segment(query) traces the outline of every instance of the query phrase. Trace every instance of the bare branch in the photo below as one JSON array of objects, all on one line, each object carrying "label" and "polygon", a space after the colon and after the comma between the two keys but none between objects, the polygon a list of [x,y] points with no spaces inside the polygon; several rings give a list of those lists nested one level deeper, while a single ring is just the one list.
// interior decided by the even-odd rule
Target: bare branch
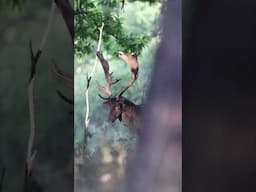
[{"label": "bare branch", "polygon": [[[100,51],[101,41],[102,43],[102,37],[104,25],[103,21],[101,27],[99,27],[99,38],[97,48],[97,52]],[[91,78],[93,75],[96,67],[97,61],[97,56],[96,54],[94,65],[92,70],[90,74]]]},{"label": "bare branch", "polygon": [[[92,77],[90,76],[89,78],[87,73],[87,82],[85,95],[86,103],[86,107],[85,122],[85,129],[86,129],[88,128],[89,124],[89,113],[90,109],[89,100],[89,92],[90,84]],[[84,133],[86,133],[86,130],[85,131]],[[86,134],[85,135],[86,137]]]},{"label": "bare branch", "polygon": [[33,94],[34,88],[34,83],[36,72],[36,68],[44,46],[49,33],[50,28],[52,21],[54,9],[54,4],[52,4],[48,20],[48,23],[46,29],[44,33],[39,47],[35,54],[34,53],[31,39],[29,42],[29,46],[31,65],[30,73],[27,90],[28,103],[29,111],[30,126],[29,133],[27,150],[25,167],[24,186],[24,191],[26,191],[30,190],[31,186],[30,187],[31,177],[32,173],[33,161],[36,155],[36,151],[33,151],[33,147],[34,143],[36,125],[35,122],[35,117],[34,96],[34,92]]},{"label": "bare branch", "polygon": [[34,54],[32,46],[32,42],[30,39],[29,44],[30,53],[31,63],[31,67],[29,81],[30,81],[34,78],[36,71],[36,66],[41,55],[42,51],[40,50],[37,51],[35,55]]},{"label": "bare branch", "polygon": [[121,10],[124,10],[125,2],[125,0],[121,0]]},{"label": "bare branch", "polygon": [[[98,57],[96,55],[94,65],[92,70],[89,76],[88,78],[87,76],[87,85],[85,93],[86,106],[85,119],[84,126],[85,124],[85,129],[86,129],[88,128],[89,124],[89,112],[90,108],[89,99],[89,91],[90,83],[94,73],[96,66]],[[101,27],[99,29],[99,38],[97,48],[97,53],[100,49],[100,45],[101,46],[103,30],[104,27],[104,23],[102,23]],[[86,139],[86,134],[85,135],[84,139],[85,137]],[[87,131],[85,130],[85,134]]]},{"label": "bare branch", "polygon": [[35,135],[35,120],[34,93],[33,95],[34,87],[34,83],[36,71],[36,68],[37,64],[42,52],[39,48],[36,53],[35,55],[32,48],[32,43],[30,40],[29,44],[31,63],[31,68],[29,80],[27,89],[28,101],[29,110],[30,126],[28,141],[27,152],[25,167],[24,186],[24,192],[29,190],[27,189],[31,188],[29,183],[31,178],[33,163],[34,158],[36,153],[33,152],[33,147]]},{"label": "bare branch", "polygon": [[28,97],[29,112],[30,120],[30,129],[28,141],[27,153],[26,162],[27,174],[31,174],[30,173],[32,169],[33,158],[32,157],[33,152],[32,151],[34,141],[35,133],[35,120],[34,101],[34,96],[33,92],[34,88],[34,81],[36,72],[36,68],[37,64],[42,52],[39,48],[36,53],[37,54],[34,54],[32,46],[32,42],[30,40],[29,45],[30,50],[31,66],[30,77],[29,79],[27,91]]}]

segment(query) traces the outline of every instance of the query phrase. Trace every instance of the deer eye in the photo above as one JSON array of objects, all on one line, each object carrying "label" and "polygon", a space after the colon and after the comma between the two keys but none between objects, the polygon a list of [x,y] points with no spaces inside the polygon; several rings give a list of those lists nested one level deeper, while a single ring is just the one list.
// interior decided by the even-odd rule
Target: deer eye
[{"label": "deer eye", "polygon": [[133,52],[134,53],[131,53],[132,56],[137,57],[137,54]]},{"label": "deer eye", "polygon": [[123,56],[121,55],[125,54],[121,51],[119,51],[118,54],[119,56]]}]

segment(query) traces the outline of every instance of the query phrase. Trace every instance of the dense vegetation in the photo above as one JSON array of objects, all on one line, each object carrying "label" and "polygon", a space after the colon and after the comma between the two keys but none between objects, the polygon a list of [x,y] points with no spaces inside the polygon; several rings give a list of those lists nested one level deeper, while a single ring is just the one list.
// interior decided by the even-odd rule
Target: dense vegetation
[{"label": "dense vegetation", "polygon": [[[129,4],[126,0],[122,5],[122,1],[114,0],[102,0],[98,1],[90,0],[86,1],[76,0],[75,3],[75,36],[76,34],[75,43],[75,53],[80,56],[90,53],[95,50],[94,44],[98,39],[98,28],[101,26],[102,22],[105,24],[104,29],[104,33],[103,37],[104,47],[107,50],[112,54],[115,54],[120,49],[127,52],[135,52],[139,54],[150,38],[154,34],[150,34],[155,30],[151,30],[154,25],[148,26],[151,24],[156,24],[156,18],[154,15],[158,9],[147,9],[148,3],[140,3],[136,2],[132,5],[139,5],[138,9],[133,9],[129,16],[125,13],[128,12],[129,14]],[[130,26],[125,20],[128,18],[133,21],[138,21],[133,23],[138,26]],[[141,21],[147,17],[148,22]],[[145,8],[147,10],[141,10]]]}]

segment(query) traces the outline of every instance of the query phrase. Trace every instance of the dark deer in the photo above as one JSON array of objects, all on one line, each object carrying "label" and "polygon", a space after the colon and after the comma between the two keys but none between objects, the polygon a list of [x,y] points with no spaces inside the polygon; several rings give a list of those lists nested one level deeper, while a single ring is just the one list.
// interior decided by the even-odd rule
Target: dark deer
[{"label": "dark deer", "polygon": [[131,54],[127,54],[120,51],[118,54],[120,59],[124,60],[130,69],[131,73],[131,78],[128,84],[119,91],[117,95],[112,95],[111,88],[111,86],[119,81],[121,79],[113,79],[112,73],[109,73],[109,65],[108,61],[104,59],[104,58],[102,54],[103,53],[97,52],[97,56],[99,59],[101,63],[102,67],[104,71],[105,77],[107,83],[106,87],[104,87],[98,84],[97,82],[99,90],[107,95],[107,97],[102,97],[104,96],[98,95],[104,100],[104,104],[108,106],[110,110],[108,116],[108,122],[114,123],[116,119],[117,119],[125,125],[131,128],[135,128],[137,130],[141,112],[142,105],[137,105],[132,102],[126,98],[122,96],[133,84],[136,80],[137,79],[139,66],[138,65],[137,55],[133,53]]},{"label": "dark deer", "polygon": [[[99,90],[107,95],[107,98],[100,95],[98,96],[105,101],[102,103],[107,106],[110,110],[108,116],[108,122],[114,123],[118,118],[124,125],[137,130],[138,125],[139,121],[141,115],[142,105],[137,105],[132,102],[126,98],[122,96],[133,84],[136,80],[138,75],[138,68],[139,70],[138,64],[137,55],[133,53],[131,54],[127,54],[120,51],[118,54],[121,59],[127,64],[130,69],[131,73],[131,78],[127,85],[121,89],[116,95],[112,95],[111,86],[121,80],[119,79],[113,79],[112,73],[109,73],[109,63],[104,57],[101,52],[97,52],[97,56],[101,64],[104,71],[105,77],[107,84],[105,87],[101,86],[97,81],[97,85]],[[59,81],[63,82],[66,87],[73,89],[73,80],[72,76],[64,72],[58,67],[55,62],[53,70],[54,75]],[[71,104],[74,104],[72,100],[67,97],[58,90],[58,95],[65,101]]]}]

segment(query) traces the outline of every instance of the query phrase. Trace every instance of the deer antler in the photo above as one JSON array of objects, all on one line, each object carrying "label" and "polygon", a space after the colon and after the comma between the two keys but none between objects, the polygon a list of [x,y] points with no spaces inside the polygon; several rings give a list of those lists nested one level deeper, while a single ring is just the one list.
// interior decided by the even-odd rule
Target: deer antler
[{"label": "deer antler", "polygon": [[57,79],[62,82],[68,87],[73,89],[74,87],[74,82],[73,77],[69,74],[61,70],[58,66],[54,60],[53,63],[53,68],[52,70],[55,77]]},{"label": "deer antler", "polygon": [[119,54],[119,58],[120,58],[125,61],[125,62],[128,66],[130,68],[131,74],[131,78],[129,82],[125,87],[121,89],[117,96],[117,98],[120,98],[124,92],[128,90],[133,84],[137,78],[139,67],[137,59],[137,55],[134,53],[133,53],[129,55],[124,53],[125,52],[119,51],[118,54]]},{"label": "deer antler", "polygon": [[[53,67],[52,71],[55,78],[61,82],[67,87],[73,89],[74,89],[74,82],[73,77],[69,74],[61,70],[58,66],[54,60],[53,62]],[[57,93],[59,96],[61,98],[66,102],[73,105],[74,103],[74,101],[66,96],[59,90],[57,90]]]},{"label": "deer antler", "polygon": [[101,87],[103,86],[98,85],[99,89],[103,92],[109,97],[105,98],[100,95],[99,96],[104,100],[106,100],[102,103],[104,104],[109,108],[108,121],[109,122],[113,123],[115,120],[119,119],[119,121],[126,125],[130,127],[135,127],[134,125],[138,122],[137,117],[140,115],[141,111],[141,106],[133,103],[127,99],[123,97],[121,97],[124,92],[130,87],[132,86],[134,82],[137,78],[138,70],[138,65],[137,58],[136,54],[126,54],[122,52],[119,52],[119,57],[125,61],[129,67],[131,71],[131,78],[129,82],[125,87],[121,89],[117,95],[112,95],[111,90],[111,85],[112,85],[120,80],[115,80],[113,81],[112,73],[109,73],[109,66],[108,62],[104,59],[103,55],[99,52],[97,52],[97,57],[98,57],[100,61],[105,74],[105,78],[107,82],[107,83],[106,87]]},{"label": "deer antler", "polygon": [[[111,92],[111,86],[121,80],[119,79],[117,79],[113,80],[113,76],[111,75],[114,73],[109,73],[109,64],[108,62],[104,57],[101,52],[97,51],[97,53],[96,54],[99,59],[101,64],[104,71],[105,77],[107,83],[106,87],[101,86],[97,81],[97,85],[101,92],[105,93],[108,97],[111,97],[112,93]],[[99,96],[103,99],[108,99],[106,98],[105,98],[100,95]]]}]

